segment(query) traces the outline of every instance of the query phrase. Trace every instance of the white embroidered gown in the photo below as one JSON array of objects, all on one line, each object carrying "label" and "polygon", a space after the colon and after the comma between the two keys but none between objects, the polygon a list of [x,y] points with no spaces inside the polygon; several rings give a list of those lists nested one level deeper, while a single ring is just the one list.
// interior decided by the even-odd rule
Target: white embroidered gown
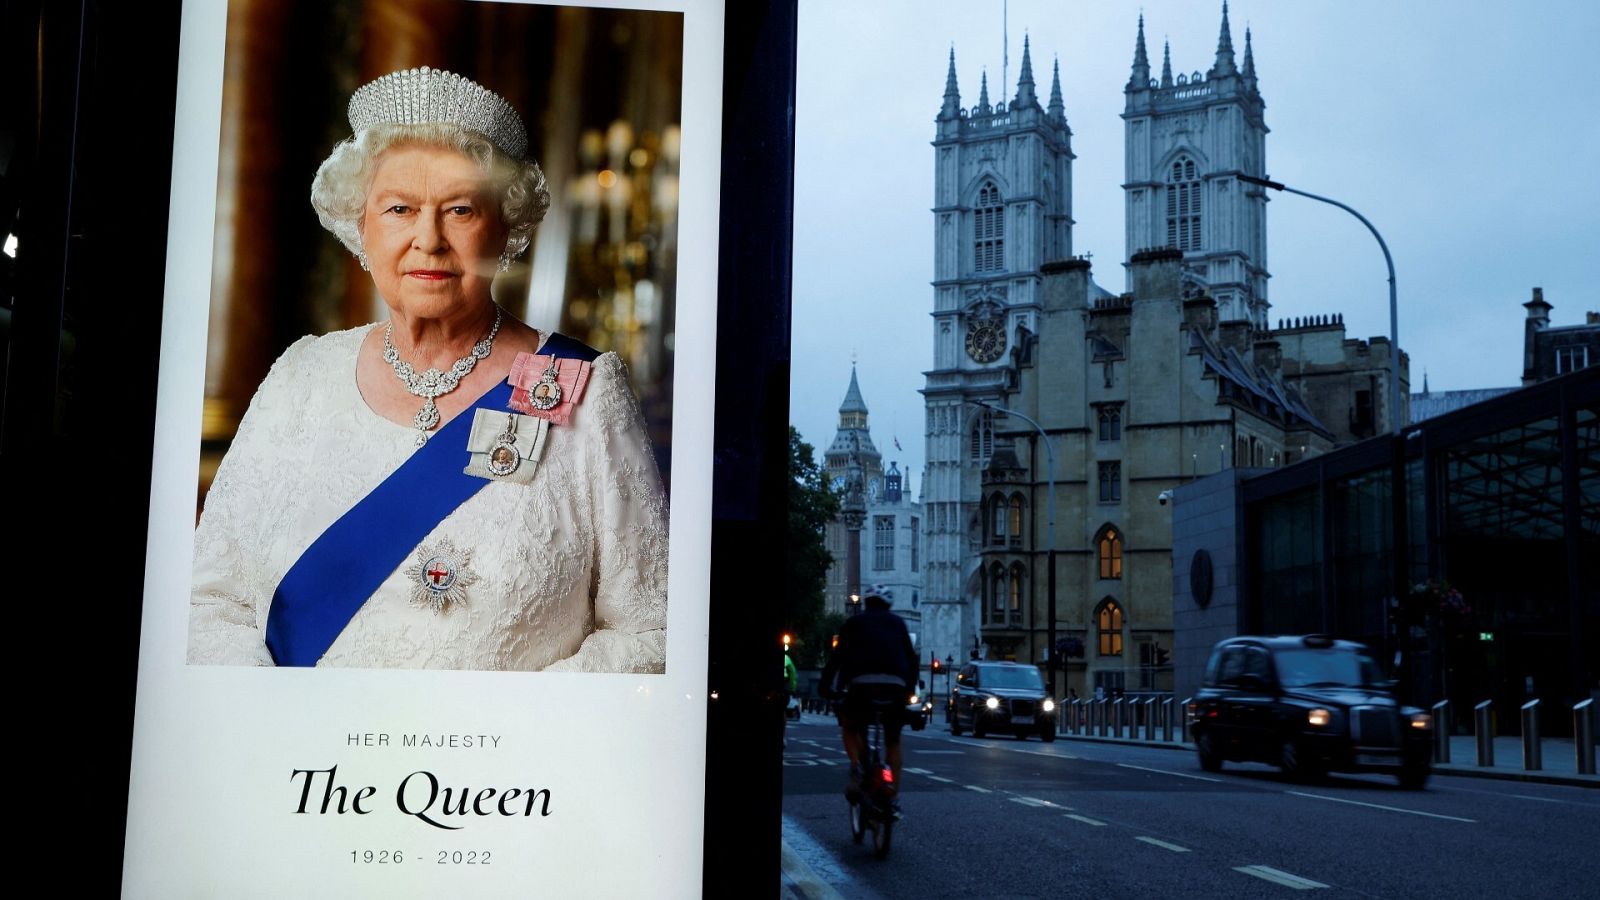
[{"label": "white embroidered gown", "polygon": [[[468,567],[479,579],[467,589],[466,604],[439,611],[414,603],[406,569],[418,561],[414,549],[357,613],[318,663],[327,667],[664,672],[668,538],[665,497],[639,410],[616,353],[596,358],[588,385],[568,424],[551,427],[531,484],[491,482],[444,519],[420,545],[446,540],[472,556]],[[384,419],[367,406],[356,387],[356,355],[369,326],[297,341],[277,361],[253,399],[212,485],[196,533],[188,661],[194,664],[273,665],[263,638],[274,588],[309,544],[414,453],[415,429]]]}]

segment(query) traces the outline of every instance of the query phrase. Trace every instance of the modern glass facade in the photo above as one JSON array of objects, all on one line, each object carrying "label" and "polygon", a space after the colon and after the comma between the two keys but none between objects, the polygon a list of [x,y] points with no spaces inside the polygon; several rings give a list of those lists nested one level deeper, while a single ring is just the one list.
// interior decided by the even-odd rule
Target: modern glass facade
[{"label": "modern glass facade", "polygon": [[1424,705],[1448,698],[1458,731],[1467,728],[1472,705],[1493,699],[1502,732],[1515,733],[1518,706],[1539,697],[1546,734],[1571,734],[1571,704],[1600,694],[1600,370],[1587,370],[1533,386],[1299,464],[1251,478],[1243,484],[1242,629],[1260,633],[1327,633],[1364,642],[1378,650],[1412,701]]}]

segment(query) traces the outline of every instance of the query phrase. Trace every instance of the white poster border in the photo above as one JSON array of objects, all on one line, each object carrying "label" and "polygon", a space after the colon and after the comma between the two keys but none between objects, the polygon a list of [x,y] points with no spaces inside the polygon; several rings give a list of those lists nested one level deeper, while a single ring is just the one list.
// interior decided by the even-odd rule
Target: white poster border
[{"label": "white poster border", "polygon": [[[673,422],[667,668],[664,675],[281,669],[185,665],[184,661],[216,203],[215,179],[195,174],[217,172],[227,12],[224,2],[187,2],[183,12],[150,516],[123,890],[132,897],[435,896],[698,896],[702,853],[708,616],[724,5],[710,0],[635,0],[625,3],[570,1],[562,5],[678,11],[685,15]],[[469,815],[433,816],[456,830],[434,827],[414,814],[429,792],[430,774],[440,786],[494,794]],[[319,811],[334,767],[338,786],[328,813]],[[352,800],[369,786],[361,814]]]}]

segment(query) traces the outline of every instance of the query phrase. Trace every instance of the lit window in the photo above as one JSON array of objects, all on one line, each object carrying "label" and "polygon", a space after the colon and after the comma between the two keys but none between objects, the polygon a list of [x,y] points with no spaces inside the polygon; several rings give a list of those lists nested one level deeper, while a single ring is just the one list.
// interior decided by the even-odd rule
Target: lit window
[{"label": "lit window", "polygon": [[1201,249],[1201,221],[1203,185],[1199,178],[1193,161],[1184,155],[1173,162],[1168,174],[1166,191],[1167,203],[1167,242],[1169,246],[1185,251],[1197,251]]},{"label": "lit window", "polygon": [[1023,501],[1021,495],[1013,495],[1010,500],[1009,509],[1008,531],[1010,542],[1013,546],[1020,546],[1022,539],[1022,521]]},{"label": "lit window", "polygon": [[1099,652],[1101,656],[1120,656],[1122,652],[1123,637],[1122,633],[1123,623],[1123,614],[1121,608],[1114,600],[1107,598],[1100,606],[1097,613],[1097,622],[1099,634]]},{"label": "lit window", "polygon": [[980,189],[974,214],[974,272],[996,272],[1004,270],[1004,205],[998,188],[990,181]]},{"label": "lit window", "polygon": [[1122,575],[1122,544],[1119,533],[1114,529],[1106,528],[1098,539],[1098,547],[1100,574],[1101,579],[1120,579]]}]

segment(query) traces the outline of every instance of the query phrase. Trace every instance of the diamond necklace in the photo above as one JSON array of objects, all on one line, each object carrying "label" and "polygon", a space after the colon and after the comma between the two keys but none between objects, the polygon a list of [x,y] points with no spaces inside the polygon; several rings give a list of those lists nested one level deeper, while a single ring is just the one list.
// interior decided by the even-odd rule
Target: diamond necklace
[{"label": "diamond necklace", "polygon": [[502,319],[502,311],[496,303],[494,322],[487,336],[472,347],[470,354],[459,359],[446,372],[432,367],[419,375],[411,365],[401,360],[392,342],[393,322],[388,323],[384,335],[384,360],[390,364],[396,376],[401,379],[410,393],[426,400],[414,417],[413,423],[419,432],[415,442],[419,447],[425,444],[429,436],[429,430],[438,424],[440,417],[435,399],[456,389],[462,379],[472,372],[477,362],[489,356]]}]

